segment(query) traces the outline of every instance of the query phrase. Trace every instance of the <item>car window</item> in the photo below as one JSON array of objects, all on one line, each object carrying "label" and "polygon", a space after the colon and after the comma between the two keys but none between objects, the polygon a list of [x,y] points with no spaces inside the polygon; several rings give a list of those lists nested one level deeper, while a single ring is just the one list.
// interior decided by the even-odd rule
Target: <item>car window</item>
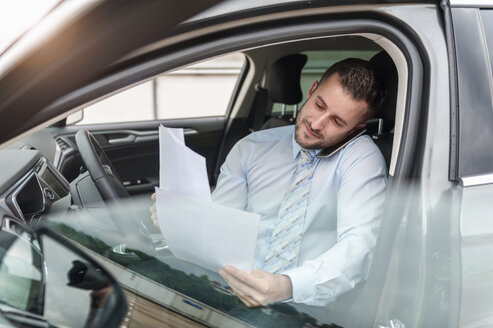
[{"label": "car window", "polygon": [[50,323],[58,327],[92,327],[101,319],[98,315],[102,308],[110,308],[115,288],[111,282],[109,276],[103,273],[100,268],[51,237],[43,235],[39,241],[43,246],[43,253],[47,271],[44,295],[44,317]]},{"label": "car window", "polygon": [[[319,79],[326,69],[338,61],[348,58],[360,58],[368,60],[379,51],[372,50],[353,50],[349,51],[335,50],[316,50],[312,51],[306,51],[301,53],[304,54],[308,57],[305,65],[302,70],[300,80],[300,84],[303,96],[301,103],[297,104],[297,108],[299,109],[306,99],[309,91],[314,81]],[[294,110],[295,106],[287,106],[283,111],[283,104],[278,103],[274,103],[272,109],[272,115],[292,114]]]},{"label": "car window", "polygon": [[488,49],[490,64],[490,76],[492,73],[491,67],[493,66],[493,10],[489,9],[490,10],[481,10],[482,23],[483,23],[485,37],[486,39],[486,44]]},{"label": "car window", "polygon": [[491,20],[493,16],[491,10],[455,10],[453,16],[457,61],[459,129],[459,157],[458,174],[460,178],[489,174],[493,171],[493,153],[490,146],[493,135],[491,128],[493,121],[492,79],[491,62],[493,46],[492,25]]},{"label": "car window", "polygon": [[[325,320],[314,317],[313,308],[307,307],[302,311],[287,303],[278,303],[263,307],[250,308],[244,305],[218,273],[193,263],[181,260],[172,253],[161,233],[150,233],[150,241],[142,237],[143,231],[137,228],[136,213],[143,213],[150,205],[147,198],[134,198],[132,202],[107,207],[107,216],[98,211],[91,213],[84,211],[74,212],[67,221],[51,216],[48,220],[50,228],[87,248],[109,270],[117,275],[117,279],[127,293],[127,299],[133,300],[139,295],[152,300],[156,304],[145,311],[146,315],[159,316],[163,314],[164,308],[169,308],[208,326],[221,327],[250,327],[254,326],[265,327],[302,327],[323,326]],[[135,231],[131,234],[120,235],[120,231]],[[130,319],[129,326],[138,323]],[[155,250],[148,248],[151,241]],[[183,324],[183,318],[177,321]]]},{"label": "car window", "polygon": [[79,113],[73,114],[67,117],[67,125],[82,125],[157,120],[201,117],[222,116],[226,114],[228,104],[245,59],[244,55],[240,53],[234,53],[191,65],[159,76],[151,80],[104,99],[83,109],[82,120]]},{"label": "car window", "polygon": [[35,241],[33,236],[25,232],[17,232],[13,230],[8,230],[4,228],[0,235],[2,236],[0,246],[0,290],[2,291],[0,295],[0,304],[4,304],[23,311],[30,311],[36,313],[40,313],[41,309],[35,300],[39,299],[43,292],[44,277],[43,275],[42,256],[38,246],[35,245]]},{"label": "car window", "polygon": [[8,218],[4,218],[0,225],[0,307],[0,313],[13,323],[20,323],[30,322],[29,327],[90,327],[99,321],[104,320],[99,313],[104,308],[110,308],[121,293],[117,286],[112,282],[111,277],[97,265],[74,251],[60,241],[38,230],[35,234],[31,230],[27,231],[24,225]]}]

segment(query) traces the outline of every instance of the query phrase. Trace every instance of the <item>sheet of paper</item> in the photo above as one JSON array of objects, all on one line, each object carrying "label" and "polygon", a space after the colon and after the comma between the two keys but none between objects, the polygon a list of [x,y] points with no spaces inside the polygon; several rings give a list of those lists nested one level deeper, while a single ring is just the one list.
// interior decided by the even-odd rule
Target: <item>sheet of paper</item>
[{"label": "sheet of paper", "polygon": [[171,251],[176,257],[196,264],[217,272],[218,269],[227,265],[232,265],[246,272],[250,272],[254,264],[254,257],[256,242],[260,220],[260,215],[223,206],[194,198],[181,195],[161,189],[156,188],[157,198],[157,214],[160,227]]},{"label": "sheet of paper", "polygon": [[183,195],[194,197],[202,200],[211,201],[210,187],[207,174],[205,158],[192,150],[185,145],[184,138],[183,129],[168,128],[160,125],[159,130],[160,152],[160,188]]}]

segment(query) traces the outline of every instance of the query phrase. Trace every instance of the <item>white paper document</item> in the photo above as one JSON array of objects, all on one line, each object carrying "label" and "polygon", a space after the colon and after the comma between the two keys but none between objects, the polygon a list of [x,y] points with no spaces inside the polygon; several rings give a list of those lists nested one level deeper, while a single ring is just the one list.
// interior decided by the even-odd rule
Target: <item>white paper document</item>
[{"label": "white paper document", "polygon": [[172,253],[179,258],[196,264],[217,272],[219,268],[229,264],[247,272],[253,268],[256,241],[260,219],[260,215],[198,200],[159,189],[157,189],[157,215],[162,232]]},{"label": "white paper document", "polygon": [[211,200],[210,189],[207,174],[205,158],[187,147],[184,142],[184,138],[183,129],[167,128],[160,125],[159,130],[160,156],[160,188],[183,195],[194,197],[209,201]]},{"label": "white paper document", "polygon": [[172,253],[178,258],[201,266],[216,272],[226,265],[232,265],[248,273],[253,268],[255,248],[260,220],[260,215],[216,204],[211,201],[210,193],[205,163],[205,159],[185,146],[182,129],[171,129],[160,126],[160,188],[156,188],[157,197],[156,202],[157,214],[160,228]]}]

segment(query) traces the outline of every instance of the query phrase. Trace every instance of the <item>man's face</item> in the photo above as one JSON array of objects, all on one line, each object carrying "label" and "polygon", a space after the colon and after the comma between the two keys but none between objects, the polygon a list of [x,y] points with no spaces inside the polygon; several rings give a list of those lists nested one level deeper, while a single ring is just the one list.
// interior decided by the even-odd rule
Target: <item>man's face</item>
[{"label": "man's face", "polygon": [[308,94],[308,100],[306,101],[296,119],[295,132],[295,141],[302,147],[306,149],[323,149],[336,144],[344,139],[353,132],[364,127],[364,122],[368,109],[366,101],[362,100],[358,101],[353,99],[351,95],[345,91],[339,82],[337,74],[334,74],[318,85],[316,80]]}]

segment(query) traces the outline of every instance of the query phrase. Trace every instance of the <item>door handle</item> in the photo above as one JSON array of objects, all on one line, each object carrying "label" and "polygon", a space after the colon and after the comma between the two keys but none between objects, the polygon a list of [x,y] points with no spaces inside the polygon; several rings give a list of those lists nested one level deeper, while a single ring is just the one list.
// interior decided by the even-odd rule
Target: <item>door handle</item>
[{"label": "door handle", "polygon": [[113,145],[117,144],[132,143],[135,141],[136,137],[133,135],[128,135],[128,136],[121,138],[108,139],[108,143]]}]

